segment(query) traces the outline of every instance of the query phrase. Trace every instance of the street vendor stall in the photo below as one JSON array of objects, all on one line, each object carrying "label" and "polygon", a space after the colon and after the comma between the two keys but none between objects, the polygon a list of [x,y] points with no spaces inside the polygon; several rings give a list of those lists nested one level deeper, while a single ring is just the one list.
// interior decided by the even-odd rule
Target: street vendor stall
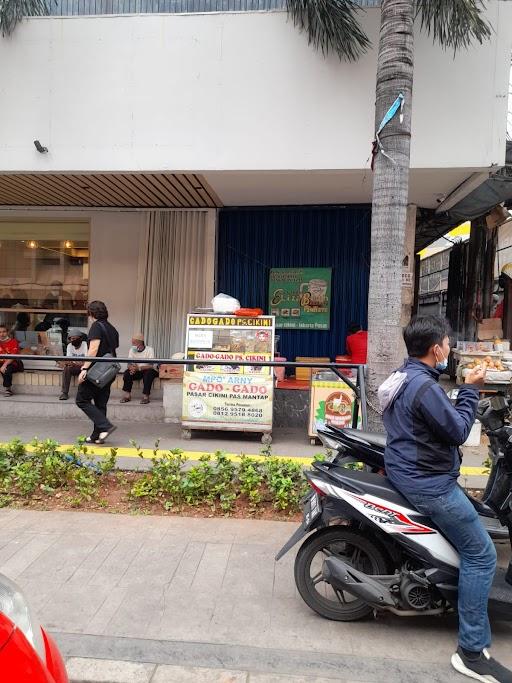
[{"label": "street vendor stall", "polygon": [[[204,363],[186,366],[183,379],[182,432],[184,438],[191,438],[192,430],[227,430],[262,433],[262,443],[271,443],[274,381],[272,368],[263,366],[240,366],[238,362],[259,362],[272,361],[274,353],[274,316],[245,317],[236,315],[196,314],[187,315],[186,344],[186,358]],[[220,361],[230,365],[218,365]]]},{"label": "street vendor stall", "polygon": [[504,350],[504,343],[498,339],[497,343],[489,342],[458,342],[458,348],[453,351],[453,355],[457,363],[456,377],[458,385],[463,383],[468,372],[476,367],[484,367],[486,371],[486,378],[483,391],[494,391],[509,392],[512,387],[512,355],[509,350]]}]

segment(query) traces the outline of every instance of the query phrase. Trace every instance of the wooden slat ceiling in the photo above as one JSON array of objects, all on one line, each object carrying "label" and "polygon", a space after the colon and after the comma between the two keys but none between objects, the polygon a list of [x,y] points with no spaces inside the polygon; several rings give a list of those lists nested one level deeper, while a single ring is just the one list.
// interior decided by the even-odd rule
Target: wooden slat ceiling
[{"label": "wooden slat ceiling", "polygon": [[197,174],[145,173],[132,174],[112,173],[77,174],[69,173],[0,174],[0,206],[51,206],[141,208],[211,208],[220,206],[221,202],[202,176]]}]

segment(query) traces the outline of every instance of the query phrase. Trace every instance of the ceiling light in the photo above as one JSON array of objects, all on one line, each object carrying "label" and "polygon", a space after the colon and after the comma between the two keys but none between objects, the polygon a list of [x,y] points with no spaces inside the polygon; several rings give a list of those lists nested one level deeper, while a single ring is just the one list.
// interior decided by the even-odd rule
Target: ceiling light
[{"label": "ceiling light", "polygon": [[27,244],[28,248],[32,249],[36,249],[37,247],[38,246],[36,241],[32,240],[31,240],[27,242]]},{"label": "ceiling light", "polygon": [[72,241],[68,240],[67,239],[64,243],[64,247],[67,249],[69,249],[73,248],[74,244]]}]

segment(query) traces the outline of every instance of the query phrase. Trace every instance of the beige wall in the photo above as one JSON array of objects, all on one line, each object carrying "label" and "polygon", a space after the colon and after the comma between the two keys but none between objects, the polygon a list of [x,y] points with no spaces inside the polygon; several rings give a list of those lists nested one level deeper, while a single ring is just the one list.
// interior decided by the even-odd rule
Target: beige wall
[{"label": "beige wall", "polygon": [[108,307],[111,322],[116,326],[120,335],[119,355],[124,355],[128,353],[132,336],[135,331],[135,313],[138,267],[140,235],[146,220],[146,212],[98,212],[91,215],[90,268],[90,300],[97,299],[105,301]]}]

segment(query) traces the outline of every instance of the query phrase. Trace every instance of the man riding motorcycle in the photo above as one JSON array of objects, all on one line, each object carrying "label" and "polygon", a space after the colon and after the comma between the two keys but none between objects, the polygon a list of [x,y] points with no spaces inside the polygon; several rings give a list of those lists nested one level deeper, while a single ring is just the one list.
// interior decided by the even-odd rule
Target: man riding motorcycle
[{"label": "man riding motorcycle", "polygon": [[387,476],[396,488],[422,513],[429,516],[460,553],[458,613],[459,617],[459,646],[451,661],[457,671],[475,680],[487,682],[512,683],[512,673],[489,655],[487,650],[492,640],[487,610],[488,598],[496,567],[496,551],[474,508],[458,485],[461,458],[458,447],[465,442],[474,423],[479,395],[478,387],[485,379],[485,369],[470,370],[454,406],[438,383],[440,375],[446,368],[450,349],[448,324],[441,318],[434,316],[415,317],[403,332],[409,357],[403,366],[389,377],[378,390],[387,436],[385,459]]}]

